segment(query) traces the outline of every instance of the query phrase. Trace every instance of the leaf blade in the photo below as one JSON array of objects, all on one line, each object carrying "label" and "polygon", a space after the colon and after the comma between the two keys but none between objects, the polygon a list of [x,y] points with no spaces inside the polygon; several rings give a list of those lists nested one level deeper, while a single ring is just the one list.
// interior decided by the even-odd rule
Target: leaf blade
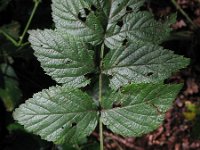
[{"label": "leaf blade", "polygon": [[114,77],[110,80],[110,84],[113,89],[117,89],[122,86],[131,83],[151,83],[160,82],[168,77],[175,71],[181,68],[184,68],[189,62],[189,60],[178,55],[173,54],[173,52],[165,49],[159,46],[141,42],[136,42],[133,44],[129,44],[128,46],[124,46],[115,50],[111,50],[109,54],[105,57],[104,62],[104,73],[108,75],[112,75]]},{"label": "leaf blade", "polygon": [[104,31],[98,18],[92,11],[90,6],[91,2],[87,2],[83,0],[75,0],[71,1],[67,0],[54,0],[52,6],[53,13],[52,13],[55,24],[57,29],[64,29],[63,31],[68,34],[74,35],[81,38],[85,41],[95,45],[99,44],[102,40],[103,34]]},{"label": "leaf blade", "polygon": [[145,0],[114,0],[116,1],[111,1],[109,5],[109,6],[105,12],[107,12],[108,20],[107,31],[111,29],[109,28],[114,25],[116,25],[116,23],[124,17],[127,12],[127,7],[130,7],[131,8],[133,12],[137,12],[142,5],[143,5],[144,1]]},{"label": "leaf blade", "polygon": [[[105,37],[106,37],[104,42],[109,48],[114,49],[122,45],[124,40],[128,40],[130,42],[138,41],[138,40],[155,44],[159,44],[168,38],[171,30],[170,26],[174,21],[175,23],[175,15],[173,15],[167,19],[164,23],[155,20],[153,15],[148,12],[143,11],[143,12],[138,11],[138,12],[133,13],[129,13],[122,17],[122,19],[116,23],[112,24],[112,26],[107,32]],[[121,25],[118,25],[120,21]]]},{"label": "leaf blade", "polygon": [[88,135],[96,128],[97,122],[98,114],[91,98],[86,94],[79,90],[75,89],[69,89],[65,87],[61,87],[57,86],[58,87],[52,87],[47,90],[43,90],[43,91],[36,94],[31,99],[27,100],[25,104],[23,104],[18,108],[15,111],[13,115],[15,120],[16,120],[21,124],[29,131],[39,135],[44,139],[49,141],[53,141],[60,144],[65,142],[74,143],[78,142],[84,138]]},{"label": "leaf blade", "polygon": [[182,86],[183,85],[174,85],[152,84],[141,84],[135,85],[133,84],[123,89],[121,94],[118,93],[118,97],[113,95],[117,93],[111,94],[111,97],[115,97],[115,100],[113,100],[113,104],[116,103],[120,103],[121,107],[112,108],[107,105],[105,110],[102,111],[102,120],[105,125],[115,133],[125,136],[139,136],[154,130],[161,124],[164,118],[165,113],[171,106],[172,102]]},{"label": "leaf blade", "polygon": [[59,83],[63,83],[69,86],[70,87],[81,87],[85,86],[90,82],[83,76],[94,70],[93,55],[93,51],[88,50],[88,48],[82,41],[77,38],[76,39],[72,36],[67,35],[63,35],[58,31],[47,30],[41,31],[42,30],[38,30],[34,31],[30,31],[29,41],[30,41],[32,45],[31,45],[35,52],[34,54],[40,62],[42,66],[46,73]]}]

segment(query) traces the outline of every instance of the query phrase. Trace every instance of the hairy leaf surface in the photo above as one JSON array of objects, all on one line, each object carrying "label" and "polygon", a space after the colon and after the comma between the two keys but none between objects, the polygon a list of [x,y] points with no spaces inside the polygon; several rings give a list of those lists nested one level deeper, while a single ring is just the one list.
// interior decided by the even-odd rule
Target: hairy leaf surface
[{"label": "hairy leaf surface", "polygon": [[62,33],[57,31],[48,30],[40,31],[42,30],[38,30],[34,31],[30,31],[30,35],[29,40],[31,43],[37,57],[46,73],[49,75],[59,83],[65,83],[67,86],[72,87],[81,87],[86,85],[90,82],[83,76],[86,74],[94,70],[93,55],[93,51],[89,50],[87,46],[82,41],[77,38],[70,36],[66,34],[63,35]]},{"label": "hairy leaf surface", "polygon": [[87,42],[94,44],[98,44],[102,41],[103,33],[104,31],[100,21],[93,11],[92,10],[90,1],[82,0],[53,0],[53,6],[52,4],[54,23],[55,21],[56,28],[60,29],[60,28],[65,30],[62,30],[66,33],[77,36],[83,39]]},{"label": "hairy leaf surface", "polygon": [[105,43],[109,48],[114,49],[124,44],[124,41],[128,41],[133,42],[140,40],[141,41],[157,44],[161,43],[164,40],[168,38],[169,33],[171,30],[169,27],[170,24],[175,21],[175,14],[171,17],[164,23],[155,20],[153,15],[148,12],[143,12],[139,11],[140,6],[144,3],[140,0],[115,0],[117,1],[112,1],[112,6],[110,9],[110,13],[109,15],[105,38]]},{"label": "hairy leaf surface", "polygon": [[107,7],[105,12],[108,19],[107,31],[109,31],[112,26],[116,25],[118,22],[119,21],[128,13],[133,12],[137,12],[142,5],[143,5],[144,1],[145,0],[113,0],[108,2],[107,6],[109,7]]},{"label": "hairy leaf surface", "polygon": [[154,130],[161,124],[164,118],[165,113],[171,106],[172,102],[182,86],[183,85],[173,85],[151,84],[140,84],[136,85],[131,85],[123,89],[121,94],[112,93],[109,98],[104,98],[104,101],[108,101],[103,103],[103,107],[105,108],[102,112],[102,120],[105,125],[115,133],[120,134],[124,136],[139,136]]},{"label": "hairy leaf surface", "polygon": [[119,88],[119,87],[133,82],[136,83],[141,83],[160,82],[170,76],[172,72],[176,71],[177,69],[185,67],[188,63],[188,59],[178,55],[176,55],[171,51],[162,48],[162,47],[150,44],[144,44],[141,42],[135,42],[134,44],[130,44],[127,46],[123,46],[115,50],[111,50],[110,52],[104,60],[104,73],[113,76],[110,82],[112,88],[115,89]]},{"label": "hairy leaf surface", "polygon": [[44,139],[58,143],[62,143],[66,142],[73,143],[77,142],[81,140],[91,133],[95,128],[97,124],[98,114],[91,98],[86,94],[79,90],[69,89],[65,87],[61,87],[57,86],[58,87],[52,87],[47,90],[43,90],[43,91],[36,94],[31,99],[27,100],[25,104],[22,104],[19,108],[15,110],[14,114],[14,118],[21,124],[29,131],[39,135]]}]

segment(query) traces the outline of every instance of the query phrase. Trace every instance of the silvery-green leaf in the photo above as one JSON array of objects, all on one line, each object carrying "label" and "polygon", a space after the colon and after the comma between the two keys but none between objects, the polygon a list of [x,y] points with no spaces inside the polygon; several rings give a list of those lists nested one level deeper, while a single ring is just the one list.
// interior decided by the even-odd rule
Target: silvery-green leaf
[{"label": "silvery-green leaf", "polygon": [[52,9],[53,9],[53,13],[52,13],[55,24],[57,29],[63,29],[64,32],[78,37],[84,40],[85,41],[95,45],[99,44],[102,40],[104,31],[98,16],[95,15],[94,11],[92,11],[91,6],[92,6],[90,1],[82,0],[53,0]]},{"label": "silvery-green leaf", "polygon": [[176,55],[171,51],[162,48],[162,47],[155,45],[149,44],[145,44],[142,42],[134,42],[136,43],[127,44],[127,46],[123,46],[115,50],[111,50],[109,54],[105,57],[104,62],[104,73],[112,76],[112,79],[110,81],[111,86],[113,89],[117,89],[122,86],[131,83],[141,83],[160,82],[169,77],[172,73],[181,68],[183,68],[187,66],[189,62],[189,60],[181,56],[177,55]]},{"label": "silvery-green leaf", "polygon": [[88,84],[90,82],[83,76],[92,71],[94,70],[93,55],[93,51],[89,50],[82,40],[66,34],[64,34],[58,31],[46,30],[43,31],[39,30],[34,30],[29,32],[30,34],[29,40],[37,58],[41,63],[41,65],[46,73],[49,75],[59,83],[63,83],[67,85],[65,86],[72,87],[82,87]]},{"label": "silvery-green leaf", "polygon": [[43,90],[43,91],[36,94],[19,107],[15,111],[13,115],[15,120],[22,125],[24,125],[25,129],[36,134],[41,136],[43,139],[57,143],[65,143],[63,142],[74,143],[79,142],[92,132],[95,128],[97,124],[98,114],[96,110],[96,106],[93,104],[93,100],[85,93],[79,90],[75,89],[68,89],[70,88],[55,86],[57,87],[52,87],[47,90]]},{"label": "silvery-green leaf", "polygon": [[[174,85],[152,84],[133,84],[123,89],[122,92],[117,94],[115,93],[110,94],[110,97],[106,98],[104,96],[104,101],[108,101],[111,99],[113,100],[109,102],[103,102],[103,108],[101,117],[104,124],[115,133],[125,136],[141,136],[141,135],[152,131],[156,129],[160,125],[161,125],[165,115],[165,112],[172,106],[172,102],[180,90],[183,85]],[[111,103],[109,103],[112,102],[112,106]]]},{"label": "silvery-green leaf", "polygon": [[[120,21],[127,13],[133,12],[137,12],[144,2],[144,0],[113,0],[109,2],[109,7],[107,7],[106,13],[108,17],[108,22],[107,31],[109,31],[111,27],[112,26],[117,24],[119,20]],[[130,9],[132,10],[129,10]]]},{"label": "silvery-green leaf", "polygon": [[139,11],[137,12],[128,13],[124,16],[123,16],[121,20],[114,21],[110,26],[106,33],[105,38],[105,43],[109,48],[114,49],[122,45],[126,40],[133,43],[138,40],[155,44],[159,44],[168,38],[171,29],[169,28],[172,23],[175,22],[176,15],[173,15],[167,19],[164,23],[155,20],[153,15],[148,12],[141,12]]}]

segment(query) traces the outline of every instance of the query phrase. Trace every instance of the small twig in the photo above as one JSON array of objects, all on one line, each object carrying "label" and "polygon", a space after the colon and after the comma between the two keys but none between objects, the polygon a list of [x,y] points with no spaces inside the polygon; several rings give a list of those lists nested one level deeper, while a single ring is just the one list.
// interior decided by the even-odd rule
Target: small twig
[{"label": "small twig", "polygon": [[34,16],[39,4],[41,1],[42,0],[34,0],[34,7],[30,16],[24,30],[21,36],[20,35],[20,39],[18,43],[18,46],[21,46],[24,38],[30,25],[32,21],[33,17]]},{"label": "small twig", "polygon": [[12,36],[0,29],[0,34],[2,34],[11,42],[17,47],[19,47],[23,46],[27,44],[27,41],[26,43],[22,43],[24,38],[26,34],[28,29],[29,29],[31,23],[37,9],[39,4],[41,1],[42,0],[33,0],[34,2],[34,7],[29,18],[27,23],[22,34],[19,38],[19,41],[16,41]]},{"label": "small twig", "polygon": [[182,15],[188,20],[188,23],[189,21],[191,25],[195,28],[197,28],[197,26],[188,15],[180,6],[176,1],[177,0],[171,0],[171,1],[177,9],[178,10],[179,10]]},{"label": "small twig", "polygon": [[7,33],[0,29],[0,33],[2,34],[11,42],[16,46],[18,45],[18,42],[11,36]]},{"label": "small twig", "polygon": [[109,137],[113,140],[114,140],[120,143],[129,148],[132,148],[136,150],[143,150],[143,149],[138,147],[133,144],[128,142],[123,138],[113,134],[112,133],[104,132],[104,134],[103,132],[104,136]]}]

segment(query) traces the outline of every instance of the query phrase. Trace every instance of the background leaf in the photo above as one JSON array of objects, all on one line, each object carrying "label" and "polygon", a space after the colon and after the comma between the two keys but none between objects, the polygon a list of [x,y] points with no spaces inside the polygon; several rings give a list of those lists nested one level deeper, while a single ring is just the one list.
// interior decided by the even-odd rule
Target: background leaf
[{"label": "background leaf", "polygon": [[[161,124],[164,118],[165,113],[171,106],[172,102],[182,86],[183,85],[173,85],[151,84],[143,84],[135,85],[133,84],[123,89],[121,94],[118,94],[118,96],[114,93],[110,95],[113,103],[111,108],[109,110],[110,104],[107,103],[104,107],[108,107],[102,111],[102,120],[105,125],[115,133],[120,134],[124,136],[139,136],[154,130]],[[105,101],[111,98],[104,98]]]},{"label": "background leaf", "polygon": [[41,63],[41,65],[47,74],[49,75],[59,83],[63,83],[70,87],[82,87],[88,84],[90,82],[83,76],[92,71],[94,70],[93,55],[93,51],[89,50],[87,46],[80,40],[79,42],[78,38],[75,38],[66,34],[61,33],[57,31],[48,30],[40,31],[42,30],[37,30],[35,31],[29,31],[30,35],[29,40],[32,44],[32,48],[35,50],[35,54],[38,59]]},{"label": "background leaf", "polygon": [[41,136],[44,140],[53,141],[60,144],[66,142],[70,143],[74,143],[78,142],[83,139],[92,132],[95,128],[97,124],[98,114],[92,100],[88,95],[84,93],[79,90],[75,90],[57,86],[58,87],[52,87],[47,90],[43,90],[43,91],[36,94],[31,99],[27,100],[25,104],[23,104],[18,108],[15,111],[13,115],[15,120],[16,120],[21,124],[29,131]]},{"label": "background leaf", "polygon": [[1,98],[8,112],[9,111],[13,111],[17,104],[19,104],[22,96],[21,90],[19,88],[19,84],[17,80],[17,76],[16,76],[15,72],[12,67],[6,64],[2,64],[0,65],[0,69],[2,73],[3,74],[0,74],[1,77],[2,75],[2,79],[0,83],[0,100]]},{"label": "background leaf", "polygon": [[162,81],[171,75],[172,73],[181,68],[184,68],[189,62],[189,60],[181,56],[177,55],[176,55],[171,51],[163,49],[162,47],[150,44],[145,44],[142,42],[136,42],[136,40],[134,44],[130,44],[127,46],[123,46],[115,50],[111,50],[109,54],[105,57],[104,62],[104,73],[113,76],[113,77],[110,81],[111,87],[114,89],[120,88],[119,87],[133,82],[134,83],[143,83],[158,82]]}]

